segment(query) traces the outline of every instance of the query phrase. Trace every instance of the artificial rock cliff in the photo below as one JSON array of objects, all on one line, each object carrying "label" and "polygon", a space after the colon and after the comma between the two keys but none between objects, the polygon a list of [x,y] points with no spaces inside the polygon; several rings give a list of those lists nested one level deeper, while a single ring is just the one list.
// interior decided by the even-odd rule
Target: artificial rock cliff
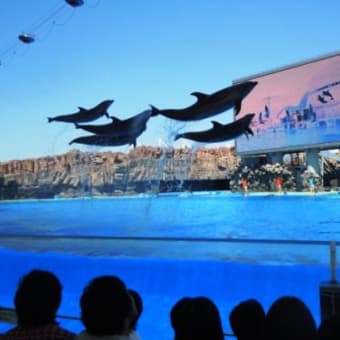
[{"label": "artificial rock cliff", "polygon": [[16,160],[5,162],[0,162],[0,199],[15,199],[93,196],[103,196],[133,194],[149,192],[155,193],[163,192],[207,190],[224,190],[241,191],[241,178],[246,178],[249,183],[249,191],[275,191],[274,179],[279,175],[283,180],[283,191],[308,191],[308,178],[314,177],[317,190],[325,190],[325,186],[329,188],[338,188],[340,181],[340,165],[333,161],[326,159],[325,166],[326,171],[323,178],[306,167],[294,164],[267,164],[253,163],[251,166],[236,156],[233,148],[201,148],[194,151],[188,148],[178,149],[140,146],[127,153],[115,152],[82,152],[74,150],[62,155],[51,156],[34,159]]},{"label": "artificial rock cliff", "polygon": [[[149,147],[138,147],[127,153],[101,152],[96,153],[82,152],[74,150],[62,155],[44,157],[35,159],[17,160],[0,163],[0,199],[36,198],[71,197],[86,195],[106,195],[129,194],[148,191],[158,191],[163,186],[163,191],[177,190],[180,184],[208,180],[217,180],[226,181],[237,168],[240,160],[235,156],[233,149],[227,148],[206,149],[202,148],[193,153],[189,148],[180,149]],[[172,183],[172,188],[165,188],[164,183]]]}]

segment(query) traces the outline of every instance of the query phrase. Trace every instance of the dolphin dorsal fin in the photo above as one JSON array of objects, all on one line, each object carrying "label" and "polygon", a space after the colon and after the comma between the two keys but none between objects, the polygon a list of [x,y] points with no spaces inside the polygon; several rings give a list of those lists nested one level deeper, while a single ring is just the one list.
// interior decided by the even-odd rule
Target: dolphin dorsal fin
[{"label": "dolphin dorsal fin", "polygon": [[82,107],[78,107],[79,111],[88,111],[86,109]]},{"label": "dolphin dorsal fin", "polygon": [[113,123],[114,122],[119,122],[122,121],[118,118],[114,116],[110,116],[110,117]]},{"label": "dolphin dorsal fin", "polygon": [[192,92],[191,95],[195,96],[199,102],[200,101],[206,99],[207,96],[208,98],[208,95],[201,92]]},{"label": "dolphin dorsal fin", "polygon": [[235,104],[235,116],[240,112],[241,108],[242,100],[238,100]]},{"label": "dolphin dorsal fin", "polygon": [[212,123],[214,128],[218,128],[222,127],[222,124],[216,121],[211,121],[211,123]]},{"label": "dolphin dorsal fin", "polygon": [[249,126],[246,131],[247,131],[247,133],[253,136],[254,136],[254,134],[251,128]]}]

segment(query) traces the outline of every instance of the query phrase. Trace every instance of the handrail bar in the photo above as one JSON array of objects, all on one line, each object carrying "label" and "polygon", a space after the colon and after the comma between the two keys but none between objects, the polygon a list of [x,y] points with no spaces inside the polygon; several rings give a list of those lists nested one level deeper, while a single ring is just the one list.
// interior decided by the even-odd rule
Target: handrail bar
[{"label": "handrail bar", "polygon": [[[17,318],[16,313],[14,308],[4,307],[0,306],[0,322],[6,322],[12,324],[17,324]],[[63,319],[79,321],[81,320],[80,317],[67,315],[61,314],[59,314],[55,317],[58,319]],[[224,336],[229,336],[234,337],[234,334],[230,333],[224,333]]]},{"label": "handrail bar", "polygon": [[[95,235],[61,235],[27,234],[0,234],[0,239],[12,238],[33,239],[57,239],[88,240],[110,240],[133,241],[163,241],[176,242],[180,241],[187,242],[201,242],[224,243],[252,243],[256,244],[260,243],[265,244],[285,244],[308,245],[319,245],[328,246],[331,241],[323,240],[302,240],[270,239],[238,238],[229,238],[197,237],[190,237],[180,236],[176,237],[150,236],[124,236],[114,235],[110,236],[102,235],[97,236]],[[335,243],[340,246],[340,241]]]},{"label": "handrail bar", "polygon": [[[17,323],[17,318],[16,313],[14,308],[0,306],[0,321],[6,321],[10,323],[15,324]],[[80,317],[68,315],[60,314],[59,313],[56,317],[58,318],[71,320],[75,320],[80,321]]]}]

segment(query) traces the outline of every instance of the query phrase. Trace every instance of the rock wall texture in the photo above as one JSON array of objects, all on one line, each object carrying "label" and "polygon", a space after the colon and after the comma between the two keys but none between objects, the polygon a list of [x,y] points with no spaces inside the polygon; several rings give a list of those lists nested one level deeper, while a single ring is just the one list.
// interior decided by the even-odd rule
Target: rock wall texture
[{"label": "rock wall texture", "polygon": [[[134,149],[128,153],[112,152],[89,153],[72,150],[65,154],[25,160],[15,160],[7,162],[0,162],[0,199],[50,198],[57,197],[74,197],[88,195],[113,195],[132,194],[146,192],[193,190],[226,190],[241,191],[241,178],[247,178],[249,183],[249,191],[270,191],[275,190],[274,179],[279,175],[283,180],[283,190],[308,190],[308,179],[313,176],[317,190],[323,190],[324,180],[310,168],[288,164],[263,164],[255,163],[251,165],[244,163],[240,158],[236,156],[233,148],[200,148],[194,152],[188,148],[181,149],[149,147],[142,146]],[[339,187],[340,180],[340,165],[329,160],[325,164],[327,186]]]},{"label": "rock wall texture", "polygon": [[208,149],[199,149],[194,153],[188,148],[183,149],[148,147],[137,147],[128,153],[112,152],[90,153],[73,150],[65,154],[34,159],[18,160],[0,163],[0,199],[35,198],[52,198],[56,196],[71,197],[85,195],[89,193],[93,195],[110,195],[141,192],[154,189],[162,181],[178,181],[216,179],[224,179],[229,178],[239,165],[239,159],[235,157],[233,149],[228,148]]}]

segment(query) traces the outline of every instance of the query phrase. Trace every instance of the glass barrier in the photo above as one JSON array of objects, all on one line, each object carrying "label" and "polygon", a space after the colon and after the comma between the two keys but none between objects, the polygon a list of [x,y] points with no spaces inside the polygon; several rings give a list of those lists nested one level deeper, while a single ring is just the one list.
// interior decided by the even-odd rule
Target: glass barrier
[{"label": "glass barrier", "polygon": [[[117,275],[125,281],[128,287],[137,290],[142,296],[144,303],[144,310],[138,328],[141,337],[146,339],[158,334],[160,338],[171,339],[173,334],[171,329],[169,315],[172,307],[182,296],[206,296],[214,300],[220,311],[225,333],[231,333],[228,317],[233,307],[243,300],[256,298],[267,310],[274,300],[283,295],[298,296],[305,302],[312,312],[318,325],[321,321],[319,288],[323,282],[327,282],[340,272],[330,270],[330,241],[270,240],[173,237],[97,237],[76,236],[68,237],[62,236],[4,235],[0,237],[1,271],[4,278],[1,284],[1,307],[13,308],[13,299],[19,278],[33,268],[39,268],[54,272],[63,283],[63,301],[58,313],[63,316],[59,320],[63,327],[79,332],[83,328],[78,319],[80,315],[79,300],[83,288],[89,280],[96,276],[106,274]],[[2,322],[0,332],[12,326]],[[339,267],[339,261],[333,257],[334,267]],[[334,244],[333,250],[339,250],[339,244]]]}]

